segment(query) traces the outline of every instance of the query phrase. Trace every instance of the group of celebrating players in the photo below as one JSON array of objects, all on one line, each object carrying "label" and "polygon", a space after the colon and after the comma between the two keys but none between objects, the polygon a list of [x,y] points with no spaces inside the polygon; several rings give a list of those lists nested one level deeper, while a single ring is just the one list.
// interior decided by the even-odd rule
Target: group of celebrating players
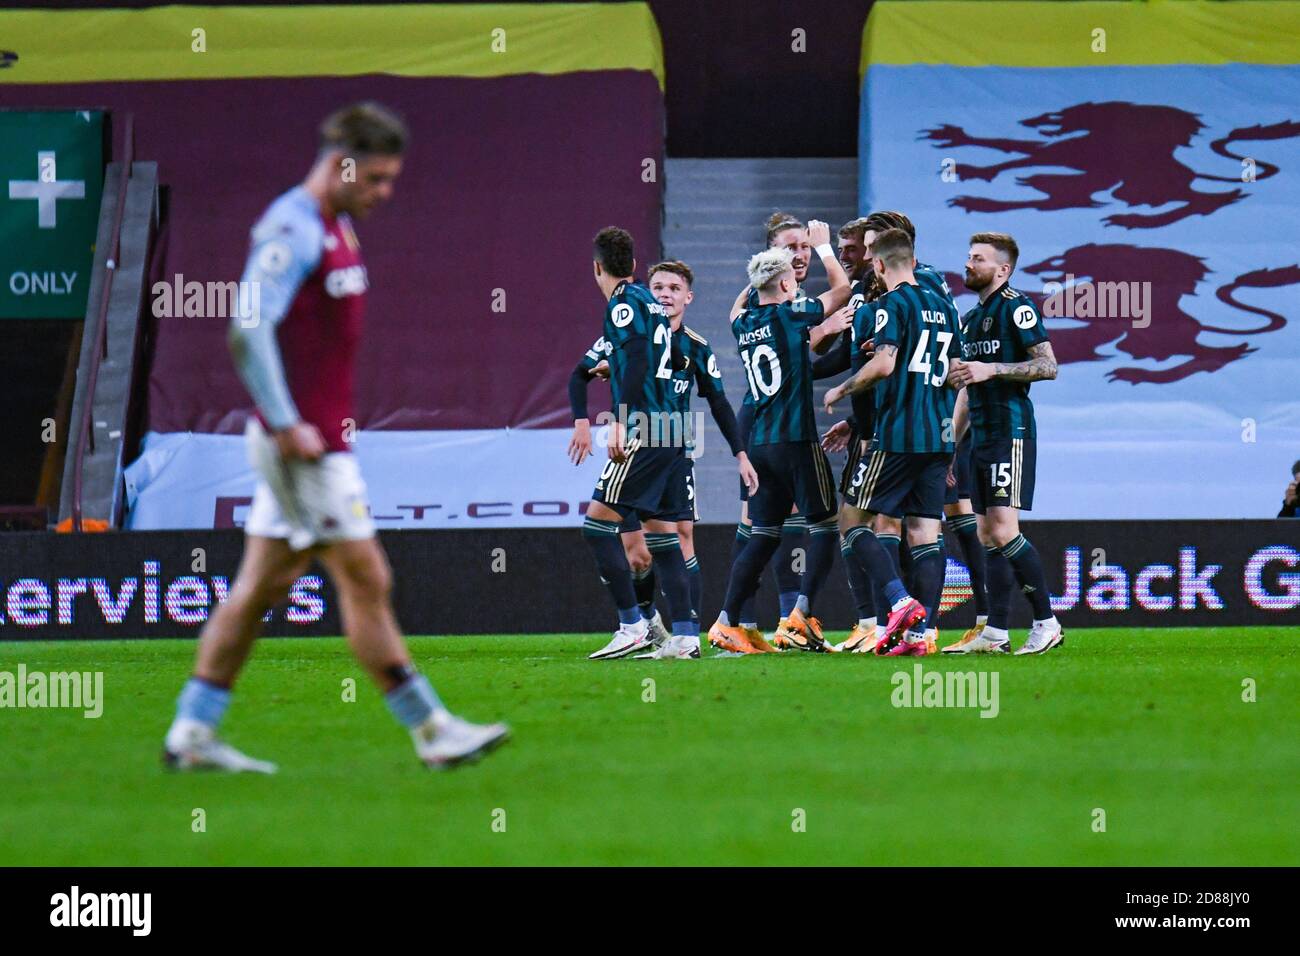
[{"label": "group of celebrating players", "polygon": [[[698,388],[738,464],[742,503],[726,596],[707,641],[724,653],[841,652],[918,656],[938,652],[936,624],[947,566],[940,523],[945,519],[970,571],[977,622],[943,653],[1009,653],[1009,608],[1017,585],[1033,608],[1033,625],[1018,654],[1042,653],[1063,643],[1039,555],[1019,530],[1019,511],[1033,507],[1036,433],[1029,383],[1056,377],[1057,365],[1040,312],[1032,299],[1009,286],[1019,249],[1010,235],[985,232],[972,235],[963,281],[980,302],[962,317],[942,273],[916,260],[914,225],[900,212],[881,211],[842,226],[837,257],[827,224],[777,213],[767,221],[767,247],[748,260],[748,284],[737,296],[729,318],[748,384],[739,415],[727,403],[715,355],[706,340],[683,323],[694,277],[688,265],[674,259],[650,267],[647,286],[636,282],[632,237],[614,226],[594,238],[594,274],[607,303],[601,336],[574,370],[569,391],[575,426],[568,453],[576,465],[593,451],[586,387],[594,377],[609,380],[614,411],[607,438],[608,457],[584,520],[583,533],[618,611],[619,629],[591,659],[700,657],[701,573],[691,533],[696,517],[690,410],[691,388]],[[843,642],[828,642],[813,608],[839,550],[859,617]],[[781,615],[770,644],[758,626],[754,600],[763,570],[774,563]],[[852,414],[818,436],[813,381],[852,372],[823,396],[828,413],[848,399]],[[814,253],[825,267],[829,289],[813,298],[802,290]],[[827,452],[847,451],[838,500]],[[667,599],[670,627],[656,608],[656,589]],[[806,550],[802,574],[793,559],[798,546]]]},{"label": "group of celebrating players", "polygon": [[[1034,607],[1034,626],[1019,653],[1039,653],[1062,643],[1038,555],[1018,531],[1018,512],[1033,503],[1035,428],[1028,383],[1055,377],[1056,364],[1035,303],[1009,286],[1018,250],[1009,235],[983,233],[973,236],[964,281],[981,301],[962,321],[942,276],[915,261],[913,227],[901,213],[876,213],[843,226],[837,260],[826,223],[775,216],[730,314],[749,389],[738,417],[726,400],[715,356],[705,340],[682,323],[694,276],[682,262],[661,262],[638,284],[631,235],[611,226],[595,238],[594,274],[607,303],[602,335],[575,370],[570,389],[576,424],[569,455],[578,463],[592,451],[585,390],[592,376],[608,377],[619,416],[609,427],[608,458],[584,520],[584,534],[618,610],[620,626],[610,643],[591,658],[700,656],[700,573],[692,538],[694,487],[688,423],[692,388],[707,400],[738,465],[744,501],[724,607],[707,638],[725,654],[776,652],[757,627],[753,601],[761,573],[775,555],[782,602],[777,647],[899,655],[928,653],[944,576],[938,524],[944,511],[971,568],[980,622],[945,652],[1008,651],[1007,616],[1016,581]],[[264,620],[314,560],[322,563],[334,586],[348,643],[427,766],[444,769],[477,758],[509,737],[505,723],[475,724],[452,713],[414,663],[392,612],[392,571],[378,539],[346,423],[355,421],[355,358],[369,283],[353,223],[391,198],[408,139],[403,120],[375,102],[348,106],[325,118],[315,159],[305,179],[271,203],[252,230],[242,282],[260,290],[261,309],[250,313],[246,299],[227,327],[232,357],[257,410],[246,428],[249,456],[258,478],[245,528],[245,550],[236,579],[203,626],[191,675],[182,687],[162,751],[171,769],[276,772],[275,764],[248,757],[217,733]],[[846,641],[829,645],[812,610],[839,548],[861,617]],[[853,415],[819,440],[814,421],[813,379],[854,372],[824,396],[828,410],[850,398]],[[801,290],[814,251],[826,268],[830,289],[814,299]],[[838,510],[826,450],[849,450]],[[808,560],[802,575],[794,575],[789,551],[807,533]],[[671,632],[654,608],[657,588],[667,597]]]}]

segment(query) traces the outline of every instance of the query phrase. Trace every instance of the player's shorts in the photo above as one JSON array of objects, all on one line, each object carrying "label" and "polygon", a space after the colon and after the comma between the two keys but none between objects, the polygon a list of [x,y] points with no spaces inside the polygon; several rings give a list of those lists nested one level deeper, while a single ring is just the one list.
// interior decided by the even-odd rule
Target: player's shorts
[{"label": "player's shorts", "polygon": [[989,507],[1010,507],[1026,511],[1031,510],[1035,483],[1036,461],[1036,443],[1034,439],[1001,438],[975,445],[972,455],[972,503],[974,511],[983,515]]},{"label": "player's shorts", "polygon": [[694,461],[688,453],[681,456],[680,460],[675,464],[670,479],[670,496],[673,501],[683,503],[683,507],[651,516],[646,520],[656,520],[673,522],[698,520],[697,500],[694,479]]},{"label": "player's shorts", "polygon": [[945,481],[945,505],[958,503],[959,499],[970,499],[972,495],[972,450],[973,442],[968,434],[957,447],[954,458],[954,471],[956,479],[956,485],[948,488]]},{"label": "player's shorts", "polygon": [[620,534],[636,532],[642,530],[642,526],[639,516],[633,512],[627,515],[620,524],[619,529]]},{"label": "player's shorts", "polygon": [[792,505],[812,524],[836,512],[837,502],[830,464],[818,441],[759,444],[749,449],[749,457],[758,475],[759,488],[749,501],[749,517],[755,526],[780,526],[790,515]]},{"label": "player's shorts", "polygon": [[[626,458],[621,464],[608,459],[592,495],[592,500],[603,503],[625,516],[636,514],[642,521],[676,514],[693,515],[692,505],[688,497],[688,488],[693,491],[693,482],[684,480],[680,462],[684,459],[689,462],[682,447],[644,445],[643,439],[634,436],[626,442]],[[661,520],[676,520],[666,517]]]},{"label": "player's shorts", "polygon": [[[748,402],[742,402],[741,408],[737,416],[737,432],[742,447],[748,449],[748,444],[756,412],[756,405]],[[744,502],[749,500],[749,491],[742,478],[739,482],[740,494],[740,501]]]},{"label": "player's shorts", "polygon": [[286,540],[292,549],[299,551],[318,545],[347,540],[362,540],[374,537],[375,527],[369,511],[365,487],[355,455],[349,452],[330,452],[315,461],[285,461],[279,454],[274,441],[257,420],[250,418],[245,433],[249,460],[259,476],[245,527],[246,535]]},{"label": "player's shorts", "polygon": [[847,450],[847,459],[842,469],[838,489],[842,495],[848,495],[850,485],[864,454],[864,447],[867,443],[855,431],[850,438]]},{"label": "player's shorts", "polygon": [[874,449],[864,454],[851,481],[846,503],[855,508],[896,518],[911,516],[942,518],[947,469],[951,456],[943,452],[896,452]]}]

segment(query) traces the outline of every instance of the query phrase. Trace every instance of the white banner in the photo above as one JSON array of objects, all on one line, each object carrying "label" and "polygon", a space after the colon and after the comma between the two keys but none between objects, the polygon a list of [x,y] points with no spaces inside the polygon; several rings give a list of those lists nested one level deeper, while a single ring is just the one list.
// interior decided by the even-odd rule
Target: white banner
[{"label": "white banner", "polygon": [[[565,453],[570,430],[361,431],[355,448],[367,486],[372,514],[379,529],[478,527],[577,526],[606,459],[599,429],[595,430],[596,452],[579,467],[569,463]],[[256,480],[246,457],[243,436],[184,433],[148,434],[143,455],[125,471],[129,528],[139,530],[228,527],[243,525]]]}]

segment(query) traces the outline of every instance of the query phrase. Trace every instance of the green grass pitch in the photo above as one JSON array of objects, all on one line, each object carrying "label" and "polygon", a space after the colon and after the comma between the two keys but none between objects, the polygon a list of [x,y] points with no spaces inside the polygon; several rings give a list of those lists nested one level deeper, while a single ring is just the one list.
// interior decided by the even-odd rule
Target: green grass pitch
[{"label": "green grass pitch", "polygon": [[[270,639],[259,643],[223,727],[232,744],[281,766],[276,777],[166,773],[158,763],[160,742],[193,656],[192,641],[0,643],[0,670],[103,670],[105,705],[99,720],[66,710],[0,709],[0,865],[209,864],[580,864],[1227,865],[1300,863],[1297,633],[1284,628],[1070,630],[1065,647],[1039,658],[921,659],[924,669],[997,671],[1000,714],[987,720],[971,709],[896,709],[891,675],[919,661],[795,654],[669,662],[584,660],[606,635],[413,638],[413,653],[451,707],[472,719],[506,718],[514,740],[479,764],[444,773],[426,771],[339,639]],[[343,701],[346,678],[357,680],[356,702]],[[1245,679],[1255,681],[1255,702],[1242,701]]]}]

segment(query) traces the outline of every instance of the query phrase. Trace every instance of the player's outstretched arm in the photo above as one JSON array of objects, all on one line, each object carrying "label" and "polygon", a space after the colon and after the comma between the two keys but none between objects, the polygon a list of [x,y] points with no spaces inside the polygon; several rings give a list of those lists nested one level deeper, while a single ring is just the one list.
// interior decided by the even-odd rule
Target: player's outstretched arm
[{"label": "player's outstretched arm", "polygon": [[[842,333],[833,340],[834,344],[822,354],[815,358],[812,363],[813,377],[816,380],[833,377],[849,370],[851,366],[852,346],[851,337]],[[852,314],[850,313],[850,325],[852,320]],[[812,336],[810,332],[810,345]]]},{"label": "player's outstretched arm", "polygon": [[851,378],[826,392],[824,400],[824,406],[828,413],[833,411],[834,405],[845,398],[873,387],[878,382],[891,375],[896,365],[897,346],[891,343],[885,343],[877,347],[871,359]]},{"label": "player's outstretched arm", "polygon": [[729,316],[731,321],[734,321],[739,314],[743,311],[750,292],[750,286],[745,286],[739,293],[731,308]]},{"label": "player's outstretched arm", "polygon": [[[809,345],[813,352],[819,355],[826,352],[832,344],[839,340],[843,332],[852,327],[854,313],[849,307],[845,306],[827,317],[820,323],[810,329],[809,338]],[[814,367],[814,378],[823,377],[818,375]],[[847,366],[839,371],[847,370]],[[838,374],[833,371],[829,374]]]},{"label": "player's outstretched arm", "polygon": [[817,220],[813,220],[808,223],[809,239],[822,262],[827,274],[830,288],[818,297],[822,304],[824,312],[829,315],[838,311],[848,303],[850,295],[850,282],[830,243],[830,231],[827,223]]},{"label": "player's outstretched arm", "polygon": [[949,377],[953,387],[959,388],[988,381],[994,378],[1027,383],[1044,380],[1051,380],[1057,378],[1058,366],[1050,342],[1044,341],[1028,347],[1029,359],[1016,363],[994,363],[954,361]]}]

